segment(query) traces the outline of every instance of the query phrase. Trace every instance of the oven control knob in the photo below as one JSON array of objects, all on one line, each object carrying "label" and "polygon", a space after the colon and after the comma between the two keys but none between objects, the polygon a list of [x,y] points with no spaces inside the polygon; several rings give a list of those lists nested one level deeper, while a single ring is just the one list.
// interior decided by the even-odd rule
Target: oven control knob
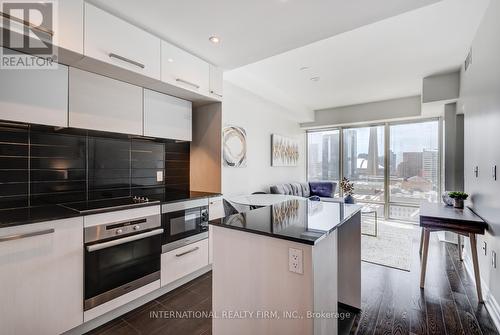
[{"label": "oven control knob", "polygon": [[122,234],[123,232],[123,230],[121,229],[117,229],[116,232],[117,236],[118,234]]},{"label": "oven control knob", "polygon": [[137,231],[138,230],[140,229],[140,226],[138,225],[136,225],[132,228]]}]

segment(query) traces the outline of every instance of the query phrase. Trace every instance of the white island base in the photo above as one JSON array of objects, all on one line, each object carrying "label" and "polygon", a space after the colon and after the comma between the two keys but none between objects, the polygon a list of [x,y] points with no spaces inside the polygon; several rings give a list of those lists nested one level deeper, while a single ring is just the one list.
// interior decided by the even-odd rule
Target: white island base
[{"label": "white island base", "polygon": [[[360,213],[358,212],[342,225],[312,245],[215,225],[210,225],[210,234],[212,239],[213,275],[213,335],[293,334],[301,335],[316,334],[337,334],[337,307],[339,301],[356,308],[360,308]],[[289,271],[289,248],[302,250],[303,260],[302,274]]]}]

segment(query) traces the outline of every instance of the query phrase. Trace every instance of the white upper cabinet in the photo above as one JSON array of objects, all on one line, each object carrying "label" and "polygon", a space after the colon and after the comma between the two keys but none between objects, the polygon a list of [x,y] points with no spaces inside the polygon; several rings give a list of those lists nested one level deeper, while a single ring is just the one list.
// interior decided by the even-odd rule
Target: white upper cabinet
[{"label": "white upper cabinet", "polygon": [[215,97],[219,99],[223,98],[223,70],[213,65],[210,65],[210,94]]},{"label": "white upper cabinet", "polygon": [[38,124],[62,127],[67,127],[68,123],[68,67],[59,64],[57,69],[37,70],[25,70],[21,69],[17,70],[0,69],[0,119],[4,120]]},{"label": "white upper cabinet", "polygon": [[55,33],[54,37],[58,46],[81,55],[83,54],[84,22],[84,0],[64,0],[57,2],[58,6],[58,19],[57,21],[58,29]]},{"label": "white upper cabinet", "polygon": [[[0,27],[8,27],[10,32],[11,45],[4,44],[1,35],[2,45],[15,49],[24,47],[23,36],[26,32],[30,30],[30,45],[35,46],[42,46],[40,40],[47,42],[52,41],[52,45],[62,48],[54,51],[58,53],[58,62],[68,64],[73,62],[79,59],[83,53],[83,22],[84,0],[61,0],[54,3],[52,7],[45,7],[49,12],[36,11],[36,7],[32,9],[30,17],[26,18],[22,16],[22,11],[14,9],[5,14],[12,15],[10,20],[4,19],[0,20]],[[39,6],[43,10],[43,4],[34,3],[34,6]],[[43,20],[41,24],[39,23],[40,15],[42,15]],[[32,13],[43,13],[38,16]],[[32,27],[28,30],[28,25]],[[16,6],[15,2],[11,3]]]},{"label": "white upper cabinet", "polygon": [[0,316],[1,334],[30,334],[49,335],[60,334],[73,328],[83,323],[83,236],[83,217],[4,228],[0,229]]},{"label": "white upper cabinet", "polygon": [[192,103],[188,101],[146,89],[144,91],[144,136],[188,141],[192,141]]},{"label": "white upper cabinet", "polygon": [[69,126],[71,127],[138,135],[143,135],[143,88],[74,68],[70,68],[69,75]]},{"label": "white upper cabinet", "polygon": [[160,72],[160,47],[161,49],[160,39],[92,5],[85,3],[85,48],[84,55],[143,75],[155,79],[160,80],[161,73]]},{"label": "white upper cabinet", "polygon": [[205,95],[209,95],[209,64],[203,60],[175,46],[164,41],[161,41],[161,65],[162,63],[161,78],[162,81],[168,83]]}]

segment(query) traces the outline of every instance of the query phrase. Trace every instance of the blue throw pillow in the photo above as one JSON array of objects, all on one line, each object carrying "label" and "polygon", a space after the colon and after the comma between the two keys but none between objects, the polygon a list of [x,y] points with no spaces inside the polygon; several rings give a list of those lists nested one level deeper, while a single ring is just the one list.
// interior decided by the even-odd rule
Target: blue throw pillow
[{"label": "blue throw pillow", "polygon": [[334,183],[330,182],[310,182],[310,185],[311,195],[313,195],[321,197],[332,197],[333,191]]}]

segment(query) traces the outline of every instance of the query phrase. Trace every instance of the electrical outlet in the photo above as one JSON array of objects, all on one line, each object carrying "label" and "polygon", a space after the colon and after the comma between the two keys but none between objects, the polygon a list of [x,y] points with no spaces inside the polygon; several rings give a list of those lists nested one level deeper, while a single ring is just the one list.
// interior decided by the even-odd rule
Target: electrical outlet
[{"label": "electrical outlet", "polygon": [[156,176],[157,182],[163,182],[163,171],[161,170],[159,171],[157,171]]},{"label": "electrical outlet", "polygon": [[289,271],[294,273],[303,274],[303,253],[302,249],[289,248]]},{"label": "electrical outlet", "polygon": [[496,252],[494,251],[492,251],[492,267],[496,269],[497,265],[497,263]]},{"label": "electrical outlet", "polygon": [[484,252],[485,257],[487,254],[487,243],[485,242],[483,242],[483,247],[482,248]]},{"label": "electrical outlet", "polygon": [[479,174],[479,168],[480,167],[476,166],[474,168],[474,173],[476,178],[478,178]]}]

